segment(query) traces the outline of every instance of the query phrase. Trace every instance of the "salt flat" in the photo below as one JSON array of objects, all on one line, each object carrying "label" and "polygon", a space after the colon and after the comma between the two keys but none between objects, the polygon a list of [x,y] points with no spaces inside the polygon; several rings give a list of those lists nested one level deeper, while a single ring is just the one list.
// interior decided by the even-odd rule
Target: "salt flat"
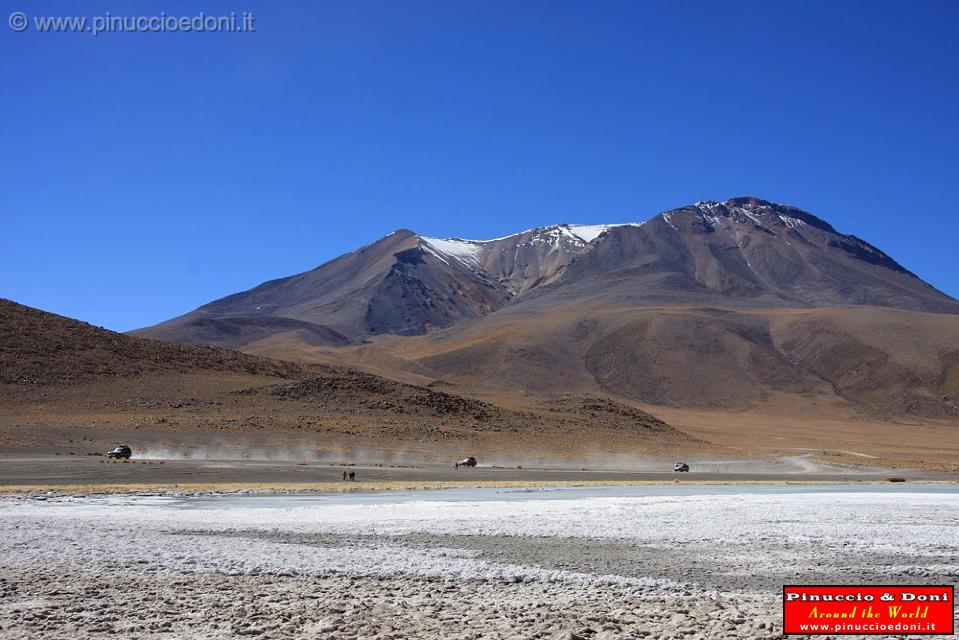
[{"label": "salt flat", "polygon": [[742,487],[708,489],[622,488],[589,492],[566,491],[514,494],[488,491],[394,495],[284,498],[254,497],[177,498],[152,496],[0,499],[0,554],[3,560],[0,636],[24,638],[87,638],[121,632],[131,637],[228,638],[237,636],[362,638],[385,637],[516,638],[541,637],[642,638],[779,638],[781,584],[791,582],[954,583],[959,575],[959,493],[955,487],[859,488]]}]

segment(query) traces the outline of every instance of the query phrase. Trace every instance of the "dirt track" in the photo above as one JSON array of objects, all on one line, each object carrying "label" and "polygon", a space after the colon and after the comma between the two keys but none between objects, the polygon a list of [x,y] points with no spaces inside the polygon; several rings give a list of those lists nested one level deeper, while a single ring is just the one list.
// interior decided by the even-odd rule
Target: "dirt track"
[{"label": "dirt track", "polygon": [[[132,460],[128,462],[111,462],[101,457],[88,456],[48,457],[0,457],[0,487],[29,486],[57,487],[103,485],[121,488],[125,485],[247,485],[254,487],[295,484],[307,491],[312,484],[328,485],[340,483],[349,488],[376,488],[391,482],[433,484],[455,482],[475,482],[485,484],[500,482],[550,482],[588,483],[641,481],[656,482],[742,482],[757,481],[836,482],[881,481],[894,475],[911,480],[956,480],[954,476],[918,471],[904,473],[884,471],[835,473],[706,472],[672,473],[669,463],[663,463],[663,472],[644,471],[640,472],[562,468],[552,469],[528,469],[481,467],[470,469],[456,469],[439,465],[400,467],[369,465],[346,466],[341,464],[240,460]],[[343,471],[356,471],[356,483],[342,482]]]}]

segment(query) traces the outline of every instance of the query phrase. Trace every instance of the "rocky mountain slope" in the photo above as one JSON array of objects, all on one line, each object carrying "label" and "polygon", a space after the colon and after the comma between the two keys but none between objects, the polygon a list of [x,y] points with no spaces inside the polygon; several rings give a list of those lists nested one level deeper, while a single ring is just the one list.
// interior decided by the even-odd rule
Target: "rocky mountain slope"
[{"label": "rocky mountain slope", "polygon": [[879,419],[916,418],[953,419],[959,410],[959,302],[929,286],[881,250],[800,209],[753,198],[736,198],[723,202],[705,201],[659,214],[644,223],[593,226],[556,225],[488,241],[428,238],[404,230],[313,270],[214,302],[184,316],[138,333],[182,341],[237,345],[252,353],[331,363],[348,362],[384,374],[456,381],[462,388],[500,393],[553,394],[568,391],[605,395],[655,406],[734,410],[796,404],[801,397],[823,414],[833,411]]},{"label": "rocky mountain slope", "polygon": [[659,214],[643,225],[613,227],[575,261],[552,283],[533,292],[542,306],[575,298],[582,300],[601,298],[605,303],[701,305],[790,308],[868,305],[941,313],[959,313],[959,303],[920,280],[879,249],[854,236],[841,234],[825,221],[799,209],[751,198],[734,198],[723,203],[707,201]]},{"label": "rocky mountain slope", "polygon": [[337,352],[356,366],[407,372],[452,381],[460,388],[485,389],[488,394],[551,394],[562,390],[606,395],[655,406],[727,413],[749,410],[807,417],[891,420],[923,418],[954,421],[959,418],[959,317],[876,307],[788,309],[732,309],[681,307],[607,307],[599,310],[592,304],[572,303],[536,313],[496,313],[473,322],[420,336],[388,337]]},{"label": "rocky mountain slope", "polygon": [[430,238],[401,229],[372,244],[338,258],[306,273],[265,283],[253,289],[217,300],[181,317],[134,333],[138,335],[187,343],[239,347],[279,333],[294,333],[299,341],[315,345],[338,346],[380,333],[411,335],[489,314],[526,292],[553,279],[608,226],[555,225],[488,241]]},{"label": "rocky mountain slope", "polygon": [[181,317],[135,332],[142,336],[195,344],[242,347],[282,334],[302,344],[340,346],[380,334],[417,335],[514,308],[517,313],[545,309],[574,300],[592,300],[599,304],[801,308],[849,305],[870,305],[939,313],[959,313],[959,303],[918,279],[881,250],[858,238],[842,234],[825,221],[797,208],[752,198],[737,198],[722,202],[705,201],[656,215],[645,223],[585,226],[564,224],[530,230],[495,240],[437,239],[402,230],[305,273],[265,283],[253,289],[217,300]]}]

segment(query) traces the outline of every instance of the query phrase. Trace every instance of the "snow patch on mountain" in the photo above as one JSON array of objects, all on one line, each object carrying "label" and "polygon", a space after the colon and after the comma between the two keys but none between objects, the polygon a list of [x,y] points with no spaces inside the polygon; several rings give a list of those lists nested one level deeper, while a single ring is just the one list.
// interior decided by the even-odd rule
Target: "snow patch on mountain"
[{"label": "snow patch on mountain", "polygon": [[[541,244],[546,244],[552,246],[559,246],[564,239],[568,242],[576,246],[582,246],[586,244],[584,240],[572,232],[569,225],[563,224],[555,226],[532,230],[533,234],[525,243],[530,245]],[[529,232],[525,232],[519,236],[524,235]]]},{"label": "snow patch on mountain", "polygon": [[569,225],[571,231],[577,236],[587,243],[591,242],[610,229],[619,226],[639,226],[643,223],[628,223],[624,224],[610,224],[588,225]]},{"label": "snow patch on mountain", "polygon": [[[755,226],[777,236],[775,229],[770,226],[770,222],[774,223],[777,221],[789,229],[798,230],[805,226],[805,221],[769,204],[759,203],[742,206],[733,205],[732,201],[720,202],[709,200],[703,200],[697,202],[693,205],[703,219],[715,226],[720,222],[720,218],[730,220],[729,213],[734,212],[749,219]],[[734,217],[731,222],[736,222]]]},{"label": "snow patch on mountain", "polygon": [[485,248],[482,241],[473,241],[454,238],[443,239],[428,237],[421,237],[424,248],[449,265],[447,258],[452,258],[472,268],[479,269],[483,268],[483,259],[485,255]]},{"label": "snow patch on mountain", "polygon": [[448,265],[453,261],[474,270],[483,269],[487,258],[496,247],[511,240],[515,241],[514,248],[526,245],[548,245],[551,251],[570,246],[581,249],[612,228],[620,226],[641,226],[645,223],[624,223],[620,224],[598,224],[594,225],[562,224],[530,229],[508,236],[486,240],[476,240],[457,238],[439,238],[420,235],[421,247],[429,253]]},{"label": "snow patch on mountain", "polygon": [[804,223],[801,219],[783,215],[784,214],[778,214],[779,219],[790,229],[796,229],[801,228]]},{"label": "snow patch on mountain", "polygon": [[421,236],[421,239],[431,244],[435,249],[453,255],[458,251],[467,251],[462,245],[471,245],[475,247],[532,234],[536,237],[564,237],[576,238],[588,243],[592,241],[610,229],[622,226],[643,226],[643,222],[585,225],[579,224],[561,224],[544,227],[536,227],[506,236],[485,240],[453,238],[440,239],[435,237]]}]

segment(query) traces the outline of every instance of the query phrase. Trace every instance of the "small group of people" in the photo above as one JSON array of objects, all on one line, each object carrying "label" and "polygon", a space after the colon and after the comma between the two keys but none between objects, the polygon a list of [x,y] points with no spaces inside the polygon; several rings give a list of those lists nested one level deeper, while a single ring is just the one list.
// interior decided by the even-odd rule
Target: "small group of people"
[{"label": "small group of people", "polygon": [[353,471],[348,472],[344,471],[343,474],[343,480],[355,481],[355,472]]}]

